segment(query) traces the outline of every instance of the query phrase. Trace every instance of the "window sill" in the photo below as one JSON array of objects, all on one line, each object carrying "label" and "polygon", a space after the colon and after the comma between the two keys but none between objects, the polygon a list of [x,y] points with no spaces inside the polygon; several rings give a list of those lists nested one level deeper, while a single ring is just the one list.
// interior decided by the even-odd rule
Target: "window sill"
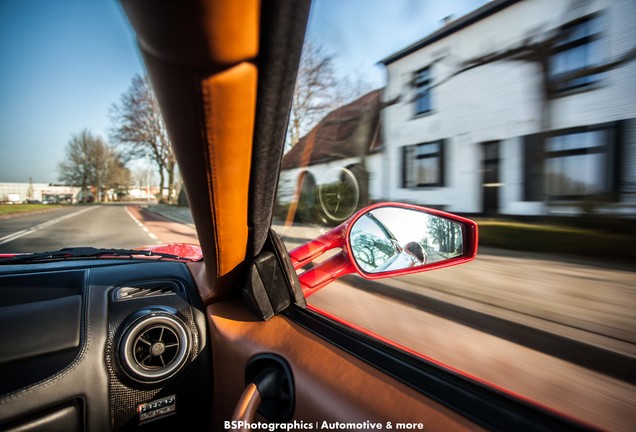
[{"label": "window sill", "polygon": [[579,87],[567,89],[556,91],[552,91],[550,94],[550,99],[555,100],[553,99],[558,99],[564,97],[575,95],[592,91],[597,90],[603,87],[603,84],[599,81],[600,82],[591,83],[587,85]]},{"label": "window sill", "polygon": [[581,207],[591,207],[609,205],[618,202],[617,197],[612,196],[611,192],[600,196],[576,196],[566,197],[562,196],[558,197],[548,197],[545,204],[553,208],[574,206]]},{"label": "window sill", "polygon": [[408,187],[403,187],[403,189],[415,191],[430,190],[438,189],[443,187],[443,185],[439,184],[433,184],[431,185],[416,186]]},{"label": "window sill", "polygon": [[411,118],[412,120],[427,117],[432,115],[436,113],[435,112],[434,110],[430,110],[425,112],[414,114]]}]

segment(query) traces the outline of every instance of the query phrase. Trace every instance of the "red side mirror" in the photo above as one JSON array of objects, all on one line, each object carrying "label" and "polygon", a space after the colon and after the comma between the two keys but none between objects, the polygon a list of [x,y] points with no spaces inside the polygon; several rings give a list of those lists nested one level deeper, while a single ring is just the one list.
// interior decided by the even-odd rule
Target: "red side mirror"
[{"label": "red side mirror", "polygon": [[432,270],[472,261],[477,253],[478,229],[475,222],[452,214],[428,208],[400,203],[378,203],[360,211],[347,221],[315,239],[296,248],[289,253],[295,270],[300,269],[315,260],[330,249],[342,248],[340,253],[319,263],[298,275],[306,297],[345,274],[356,273],[367,279],[378,279]]}]

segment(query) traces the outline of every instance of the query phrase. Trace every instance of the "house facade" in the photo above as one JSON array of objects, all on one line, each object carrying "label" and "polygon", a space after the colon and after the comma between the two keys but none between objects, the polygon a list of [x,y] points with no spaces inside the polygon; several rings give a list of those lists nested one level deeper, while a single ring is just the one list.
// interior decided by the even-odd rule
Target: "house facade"
[{"label": "house facade", "polygon": [[548,0],[500,1],[495,0],[469,14],[448,23],[432,34],[382,60],[388,74],[381,115],[384,145],[379,170],[370,174],[372,199],[404,201],[437,207],[453,212],[522,215],[572,215],[591,212],[636,215],[636,25],[636,2],[629,0]]}]

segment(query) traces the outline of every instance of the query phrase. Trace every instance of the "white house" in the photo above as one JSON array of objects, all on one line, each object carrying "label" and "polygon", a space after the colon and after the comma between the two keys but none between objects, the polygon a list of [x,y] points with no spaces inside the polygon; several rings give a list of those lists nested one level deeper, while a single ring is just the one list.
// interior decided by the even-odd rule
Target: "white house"
[{"label": "white house", "polygon": [[377,162],[382,159],[382,132],[380,122],[381,100],[381,90],[375,90],[345,105],[338,108],[329,113],[283,157],[281,168],[282,172],[278,190],[278,203],[284,205],[297,201],[299,205],[298,210],[304,220],[320,220],[336,222],[346,219],[373,196],[377,196],[378,192],[370,189],[371,185],[380,184],[368,177],[376,171]]},{"label": "white house", "polygon": [[[357,166],[357,179],[363,192],[358,199],[407,201],[455,212],[518,215],[575,215],[584,212],[636,215],[636,24],[636,1],[628,0],[493,0],[469,14],[446,22],[440,29],[380,61],[386,68],[387,82],[379,104],[367,104],[378,93],[372,92],[349,105],[333,111],[284,157],[278,202],[290,202],[295,195],[305,207],[323,207],[322,213],[329,213],[323,202],[332,192],[333,177],[328,173]],[[340,140],[338,131],[369,114],[369,107],[379,112],[379,123],[358,122],[358,139]],[[336,202],[342,218],[361,204]],[[340,181],[347,181],[347,175],[340,173]]]},{"label": "white house", "polygon": [[382,60],[388,76],[383,99],[386,105],[382,112],[384,143],[381,174],[371,177],[381,185],[370,188],[381,192],[375,198],[419,203],[457,212],[522,215],[573,214],[590,211],[636,214],[636,24],[636,3],[632,0],[495,0],[469,14],[448,23],[432,34]]}]

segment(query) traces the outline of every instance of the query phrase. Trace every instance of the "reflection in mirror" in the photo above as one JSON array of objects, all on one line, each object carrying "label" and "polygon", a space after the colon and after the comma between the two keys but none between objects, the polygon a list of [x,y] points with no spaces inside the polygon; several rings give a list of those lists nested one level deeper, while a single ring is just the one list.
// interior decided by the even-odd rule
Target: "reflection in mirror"
[{"label": "reflection in mirror", "polygon": [[375,208],[362,216],[352,226],[349,239],[354,259],[360,268],[367,273],[379,273],[419,267],[455,258],[463,254],[462,225],[448,219],[422,211],[396,207]]}]

